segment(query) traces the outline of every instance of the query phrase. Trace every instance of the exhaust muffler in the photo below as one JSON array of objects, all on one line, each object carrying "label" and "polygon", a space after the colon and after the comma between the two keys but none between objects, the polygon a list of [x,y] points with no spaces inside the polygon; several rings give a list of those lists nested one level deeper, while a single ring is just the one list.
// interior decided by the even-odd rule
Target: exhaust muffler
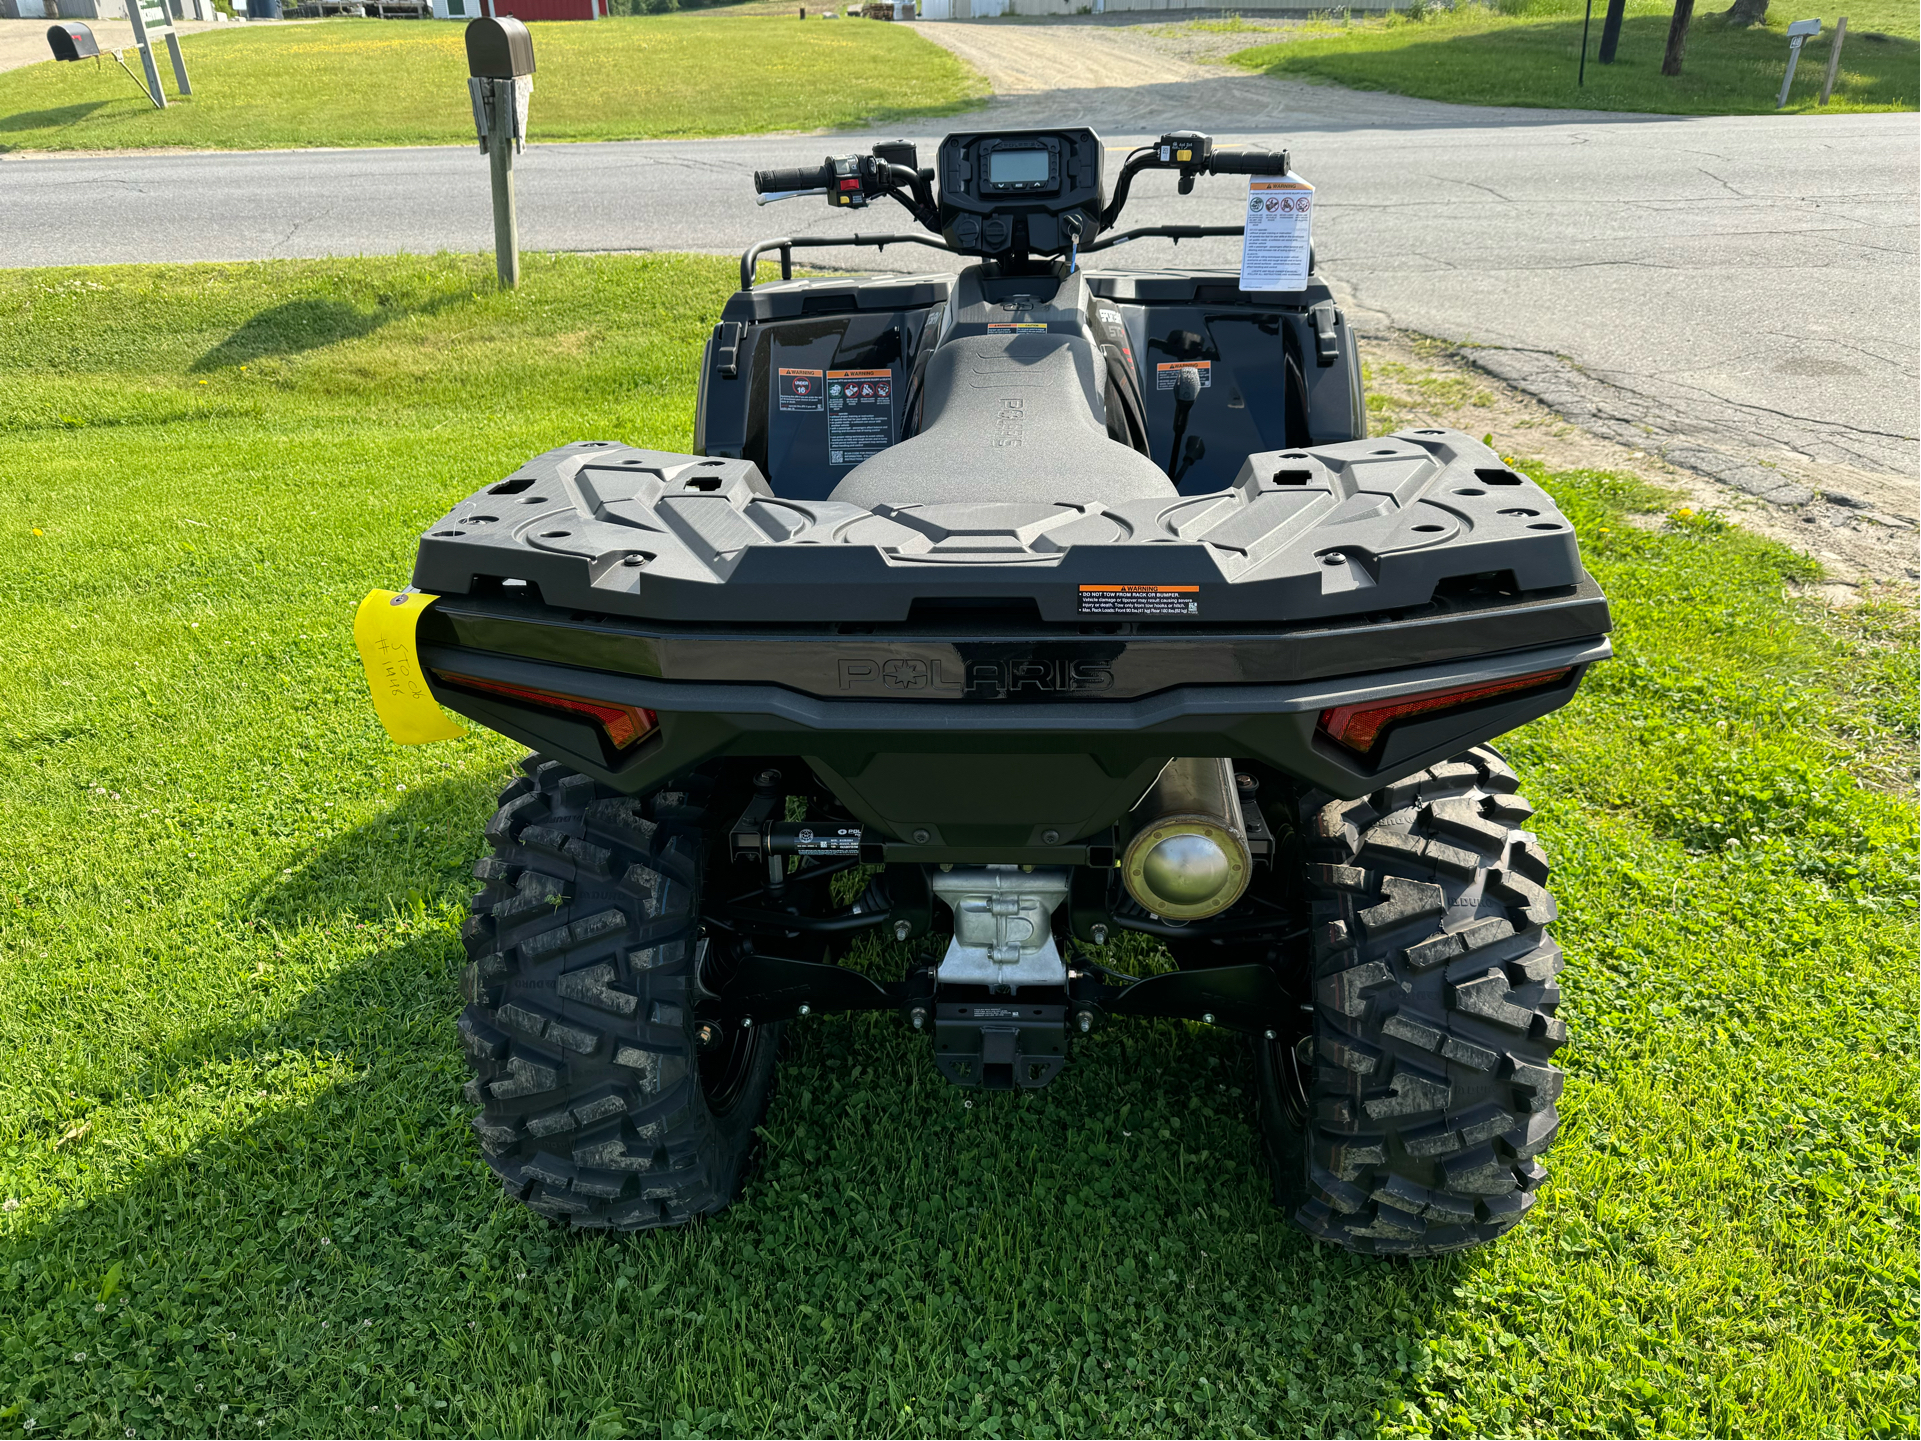
[{"label": "exhaust muffler", "polygon": [[1121,859],[1122,878],[1130,895],[1149,912],[1166,919],[1183,920],[1211,917],[1233,905],[1245,891],[1251,874],[1251,855],[1231,762],[1221,758],[1177,758],[1170,761],[1126,819],[1129,834]]}]

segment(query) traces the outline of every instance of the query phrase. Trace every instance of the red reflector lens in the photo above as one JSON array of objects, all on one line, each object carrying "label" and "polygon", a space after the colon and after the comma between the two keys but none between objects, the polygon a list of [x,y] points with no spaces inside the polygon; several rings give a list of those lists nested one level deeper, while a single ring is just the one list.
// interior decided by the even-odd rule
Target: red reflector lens
[{"label": "red reflector lens", "polygon": [[1482,685],[1413,694],[1365,704],[1331,708],[1321,712],[1318,729],[1331,740],[1363,755],[1374,749],[1385,727],[1393,721],[1454,708],[1503,694],[1540,687],[1563,680],[1569,673],[1569,667]]},{"label": "red reflector lens", "polygon": [[658,728],[657,715],[651,710],[626,704],[581,698],[528,687],[435,670],[436,677],[453,684],[518,700],[535,706],[588,717],[600,725],[616,749],[627,749]]}]

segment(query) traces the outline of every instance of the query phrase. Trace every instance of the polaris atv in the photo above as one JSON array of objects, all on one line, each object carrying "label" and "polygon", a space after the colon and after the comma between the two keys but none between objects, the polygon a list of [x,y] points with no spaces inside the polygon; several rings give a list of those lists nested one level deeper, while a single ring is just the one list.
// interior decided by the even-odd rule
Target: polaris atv
[{"label": "polaris atv", "polygon": [[[1074,1039],[1126,1017],[1172,1017],[1244,1033],[1256,1051],[1260,1125],[1279,1203],[1312,1236],[1362,1252],[1432,1254],[1494,1239],[1534,1203],[1561,1087],[1555,908],[1515,775],[1487,740],[1569,702],[1589,665],[1608,656],[1609,611],[1552,499],[1473,438],[1435,429],[1369,439],[1354,333],[1318,275],[1297,292],[1245,293],[1232,271],[1083,269],[1084,257],[1137,237],[1239,233],[1233,226],[1113,231],[1136,174],[1285,174],[1286,153],[1223,150],[1188,132],[1131,154],[1108,193],[1099,136],[1069,129],[949,135],[929,170],[906,143],[755,178],[763,197],[823,193],[837,209],[899,201],[921,232],[771,241],[751,249],[702,359],[693,454],[585,440],[547,452],[459,504],[424,537],[409,592],[369,599],[418,608],[414,645],[388,677],[533,749],[487,827],[460,1024],[481,1147],[510,1195],[582,1229],[675,1226],[729,1205],[765,1111],[784,1024],[831,1011],[893,1012],[956,1087],[1042,1088],[1068,1064]],[[911,243],[973,258],[958,274],[791,277],[792,253],[807,246]],[[893,982],[840,963],[867,936],[913,957]],[[1127,932],[1160,940],[1173,965],[1121,965]],[[784,279],[756,284],[757,260],[773,251]]]}]

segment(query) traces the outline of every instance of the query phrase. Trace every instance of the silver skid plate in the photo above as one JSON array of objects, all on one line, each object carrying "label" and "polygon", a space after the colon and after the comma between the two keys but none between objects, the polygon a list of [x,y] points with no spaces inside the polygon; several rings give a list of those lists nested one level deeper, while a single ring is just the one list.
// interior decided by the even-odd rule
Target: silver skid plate
[{"label": "silver skid plate", "polygon": [[1022,986],[1064,986],[1065,966],[1054,942],[1051,916],[1070,893],[1068,869],[1009,866],[959,866],[934,874],[931,889],[950,906],[956,923],[953,938],[936,974],[940,984],[976,984],[1007,988],[1010,993]]}]

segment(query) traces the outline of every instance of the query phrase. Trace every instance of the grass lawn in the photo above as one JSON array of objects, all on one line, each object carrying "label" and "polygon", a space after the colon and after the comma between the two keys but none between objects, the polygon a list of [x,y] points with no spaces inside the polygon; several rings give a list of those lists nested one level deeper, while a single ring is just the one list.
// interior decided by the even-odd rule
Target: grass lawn
[{"label": "grass lawn", "polygon": [[[195,94],[156,112],[115,66],[45,63],[0,73],[0,151],[175,147],[237,149],[473,143],[462,26],[342,19],[317,25],[206,32],[182,40]],[[667,15],[531,26],[538,68],[529,124],[535,141],[687,137],[844,127],[966,108],[985,88],[960,60],[901,26],[877,23],[817,24],[771,18]],[[161,63],[171,97],[172,73]]]},{"label": "grass lawn", "polygon": [[[1918,7],[1910,0],[1870,0],[1835,11],[1813,11],[1775,4],[1765,28],[1728,29],[1707,9],[1697,9],[1687,42],[1682,76],[1670,78],[1659,73],[1673,6],[1670,0],[1629,0],[1614,64],[1597,63],[1606,0],[1595,3],[1584,87],[1577,88],[1584,10],[1582,0],[1506,0],[1497,8],[1469,3],[1414,21],[1398,14],[1343,26],[1316,22],[1290,31],[1281,43],[1262,44],[1229,57],[1232,63],[1280,77],[1319,79],[1358,89],[1384,91],[1459,103],[1685,114],[1773,114],[1787,58],[1786,24],[1819,14],[1824,33],[1805,44],[1786,111],[1800,114],[1916,109],[1921,59],[1916,43]],[[1818,106],[1835,20],[1844,11],[1850,20],[1839,75],[1828,107]]]},{"label": "grass lawn", "polygon": [[1872,606],[1832,615],[1786,596],[1813,564],[1616,476],[1547,475],[1616,607],[1619,659],[1598,669],[1575,706],[1508,738],[1560,876],[1570,1077],[1553,1179],[1527,1225],[1487,1252],[1408,1265],[1320,1250],[1283,1224],[1257,1160],[1249,1055],[1232,1035],[1168,1021],[1097,1031],[1050,1090],[1021,1096],[952,1090],[893,1018],[819,1018],[794,1025],[760,1168],[743,1203],[712,1224],[624,1239],[566,1235],[500,1198],[468,1130],[457,1041],[456,928],[492,795],[516,749],[489,735],[406,751],[388,745],[369,707],[349,635],[357,598],[407,576],[415,534],[450,503],[540,449],[581,436],[685,447],[698,345],[732,279],[721,258],[529,256],[522,292],[495,294],[487,257],[0,272],[0,626],[10,638],[0,740],[0,1435],[905,1434],[1913,1436],[1917,1422],[1913,616]]}]

